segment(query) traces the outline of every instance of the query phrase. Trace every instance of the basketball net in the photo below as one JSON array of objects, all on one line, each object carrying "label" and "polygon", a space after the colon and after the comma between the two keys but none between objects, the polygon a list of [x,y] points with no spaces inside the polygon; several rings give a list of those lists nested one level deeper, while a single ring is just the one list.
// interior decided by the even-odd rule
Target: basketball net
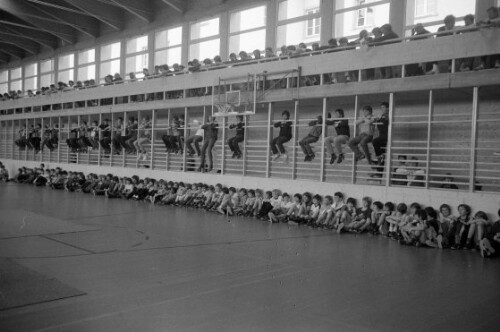
[{"label": "basketball net", "polygon": [[232,104],[226,103],[215,103],[214,106],[216,107],[218,115],[219,114],[226,114],[234,111],[234,107]]}]

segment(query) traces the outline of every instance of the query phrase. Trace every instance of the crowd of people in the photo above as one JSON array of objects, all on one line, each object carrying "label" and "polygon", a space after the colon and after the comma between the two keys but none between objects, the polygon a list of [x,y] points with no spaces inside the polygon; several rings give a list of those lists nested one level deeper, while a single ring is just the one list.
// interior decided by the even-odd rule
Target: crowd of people
[{"label": "crowd of people", "polygon": [[[264,51],[257,49],[250,54],[245,51],[230,54],[228,61],[223,61],[220,55],[202,60],[194,59],[190,61],[184,66],[177,63],[171,66],[165,64],[156,66],[151,74],[147,68],[143,69],[142,81],[167,76],[173,76],[203,70],[210,70],[247,64],[255,62],[272,61],[277,59],[356,49],[364,45],[371,46],[397,43],[401,41],[400,36],[394,32],[390,24],[385,24],[380,27],[375,27],[370,32],[366,30],[361,31],[358,38],[350,41],[346,38],[331,38],[326,46],[315,42],[308,46],[304,43],[297,45],[285,45],[275,52],[272,47],[267,47]],[[444,25],[438,29],[437,37],[472,31],[478,27],[485,26],[500,27],[499,9],[491,6],[487,11],[488,19],[475,23],[475,17],[471,14],[464,16],[465,26],[456,26],[456,18],[452,15],[445,16]],[[59,82],[36,91],[30,90],[24,92],[20,90],[0,94],[0,100],[5,100],[54,94],[68,91],[92,88],[98,86],[94,79],[82,81]],[[457,61],[458,71],[479,70],[490,68],[500,68],[500,55],[494,55],[477,58],[461,59]],[[444,61],[447,65],[443,67],[436,63],[423,63],[405,66],[406,76],[412,76],[428,74],[437,74],[446,67],[446,71],[450,70],[450,61]],[[397,71],[390,67],[364,70],[362,74],[364,79],[374,79],[398,77]],[[130,72],[128,80],[124,80],[119,73],[105,75],[103,85],[121,84],[126,81],[133,82],[138,81],[136,73]],[[344,73],[333,73],[324,79],[326,83],[348,82],[356,79],[356,72],[346,72]],[[419,22],[412,30],[412,35],[407,41],[427,39],[434,36]],[[318,85],[320,80],[316,77],[306,79],[305,85]]]},{"label": "crowd of people", "polygon": [[500,220],[493,222],[484,211],[478,211],[473,214],[470,206],[466,204],[458,204],[456,216],[449,204],[441,204],[438,209],[429,206],[423,207],[418,203],[388,202],[374,201],[369,197],[363,197],[360,203],[353,197],[346,198],[341,192],[323,196],[309,192],[292,194],[284,193],[277,189],[270,191],[254,189],[228,187],[218,184],[214,186],[201,183],[188,183],[147,178],[141,179],[137,176],[119,178],[113,174],[101,175],[67,171],[60,168],[50,169],[43,164],[34,169],[20,168],[15,176],[10,179],[5,167],[0,164],[0,180],[28,184],[35,186],[102,196],[112,199],[117,198],[148,202],[152,204],[201,209],[224,215],[254,218],[274,224],[283,223],[296,226],[306,226],[342,234],[347,233],[380,235],[399,242],[403,245],[422,247],[459,250],[479,250],[483,257],[491,257],[498,256],[500,252]]}]

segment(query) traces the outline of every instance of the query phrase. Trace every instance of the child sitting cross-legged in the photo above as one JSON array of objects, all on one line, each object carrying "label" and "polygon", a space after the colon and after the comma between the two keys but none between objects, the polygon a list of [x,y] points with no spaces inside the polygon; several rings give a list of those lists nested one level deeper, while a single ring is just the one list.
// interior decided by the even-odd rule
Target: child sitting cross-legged
[{"label": "child sitting cross-legged", "polygon": [[399,225],[405,225],[408,221],[409,217],[407,214],[407,205],[404,203],[399,203],[396,208],[396,212],[390,215],[385,218],[386,222],[389,224],[389,228],[388,237],[394,240],[399,240],[398,229]]},{"label": "child sitting cross-legged", "polygon": [[333,210],[332,206],[333,202],[333,197],[329,195],[326,195],[323,199],[323,201],[317,218],[314,225],[312,226],[316,227],[329,228],[330,223],[333,217]]},{"label": "child sitting cross-legged", "polygon": [[349,231],[352,227],[352,221],[354,221],[356,217],[357,213],[356,212],[356,200],[351,197],[347,199],[345,208],[342,212],[339,218],[336,219],[336,223],[337,222],[334,226],[338,234],[342,233],[345,229],[345,231]]},{"label": "child sitting cross-legged", "polygon": [[353,232],[360,233],[364,232],[371,225],[372,211],[370,207],[371,205],[371,198],[365,196],[362,200],[362,207],[356,210],[356,216],[350,225],[349,230]]},{"label": "child sitting cross-legged", "polygon": [[278,206],[273,208],[273,210],[268,214],[270,223],[274,223],[283,222],[287,221],[287,218],[289,214],[289,212],[293,205],[293,203],[290,199],[290,196],[286,193],[285,192],[282,196],[282,200]]},{"label": "child sitting cross-legged", "polygon": [[[273,192],[269,191],[265,191],[264,197],[262,201],[262,205],[256,217],[259,219],[264,219],[268,217],[268,213],[273,209],[273,205],[271,204],[271,200],[273,197]],[[277,199],[274,200],[277,201]]]}]

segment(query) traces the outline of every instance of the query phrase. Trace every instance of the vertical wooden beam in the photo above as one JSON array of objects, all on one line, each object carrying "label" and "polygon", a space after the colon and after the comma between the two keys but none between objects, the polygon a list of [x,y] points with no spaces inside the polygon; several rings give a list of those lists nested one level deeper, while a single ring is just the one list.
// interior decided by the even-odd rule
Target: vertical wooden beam
[{"label": "vertical wooden beam", "polygon": [[321,35],[320,45],[327,45],[329,40],[332,36],[332,29],[334,18],[333,19],[334,3],[336,1],[327,0],[329,1],[321,1],[321,6],[320,10],[321,18],[321,32],[320,37]]},{"label": "vertical wooden beam", "polygon": [[98,166],[101,166],[102,164],[102,154],[101,156],[102,150],[100,142],[100,141],[102,138],[102,131],[100,127],[100,126],[102,123],[102,112],[99,113],[98,132]]},{"label": "vertical wooden beam", "polygon": [[296,179],[297,156],[297,151],[296,145],[297,147],[298,124],[299,114],[298,116],[299,110],[299,101],[295,99],[294,104],[294,113],[293,128],[292,149],[292,179]]},{"label": "vertical wooden beam", "polygon": [[228,59],[229,55],[229,15],[228,11],[224,11],[220,16],[220,46],[219,55],[220,55],[222,59]]},{"label": "vertical wooden beam", "polygon": [[475,189],[475,180],[476,158],[476,153],[477,131],[477,121],[479,109],[479,87],[473,87],[473,94],[472,117],[471,133],[470,156],[470,162],[469,185],[469,191],[474,193]]},{"label": "vertical wooden beam", "polygon": [[[246,115],[245,114],[244,119],[245,130],[244,133],[243,147],[242,172],[242,176],[246,176],[247,162],[247,148],[248,128],[248,116]],[[269,156],[268,159],[269,161]]]},{"label": "vertical wooden beam", "polygon": [[151,123],[151,136],[150,156],[151,154],[150,163],[150,168],[152,171],[154,164],[154,152],[155,138],[155,134],[156,116],[157,110],[155,109],[152,110]]},{"label": "vertical wooden beam", "polygon": [[391,173],[392,151],[392,139],[393,141],[392,133],[394,117],[394,113],[395,103],[394,93],[390,93],[389,98],[389,119],[388,136],[388,140],[386,150],[385,164],[386,180],[386,187],[390,186],[391,180]]},{"label": "vertical wooden beam", "polygon": [[324,168],[325,160],[325,137],[327,128],[326,124],[327,116],[327,98],[323,98],[323,107],[322,113],[323,121],[322,125],[321,146],[320,144],[321,150],[321,155],[320,153],[321,158],[319,179],[320,182],[324,182],[325,176],[325,166]]},{"label": "vertical wooden beam", "polygon": [[270,177],[271,157],[270,154],[270,143],[272,139],[271,134],[272,136],[272,103],[270,102],[268,103],[267,122],[267,136],[266,157],[266,168],[265,177],[268,178]]},{"label": "vertical wooden beam", "polygon": [[[225,170],[225,147],[226,135],[227,117],[225,116],[221,119],[223,119],[222,128],[222,132],[221,151],[221,163],[220,161],[221,169],[221,173],[219,174],[223,175]],[[213,156],[213,151],[212,153],[212,158]]]},{"label": "vertical wooden beam", "polygon": [[62,124],[62,118],[60,115],[58,118],[58,124],[59,128],[58,133],[58,145],[57,158],[57,162],[60,163],[62,138],[62,129],[63,131]]},{"label": "vertical wooden beam", "polygon": [[[358,110],[359,104],[358,106],[359,100],[358,95],[356,95],[355,98],[355,102],[354,119],[353,138],[356,137],[357,133],[357,127],[356,123],[358,115]],[[354,184],[356,179],[356,174],[357,164],[355,161],[355,156],[353,152],[352,170],[351,179],[351,183]]]},{"label": "vertical wooden beam", "polygon": [[430,168],[430,158],[431,160],[430,154],[432,131],[431,129],[432,125],[432,119],[434,107],[434,95],[433,90],[430,90],[429,93],[428,117],[427,130],[427,137],[426,156],[426,160],[425,183],[425,188],[429,188]]},{"label": "vertical wooden beam", "polygon": [[267,6],[266,21],[266,47],[271,47],[275,49],[279,46],[276,43],[276,35],[277,17],[278,19],[277,11],[278,1],[270,1]]},{"label": "vertical wooden beam", "polygon": [[[122,167],[125,167],[126,165],[126,157],[127,153],[125,149],[122,146],[121,150],[122,154]],[[125,126],[126,127],[128,123],[127,117],[128,115],[126,111],[123,114],[123,126]],[[127,129],[125,127],[125,133],[127,133]]]}]

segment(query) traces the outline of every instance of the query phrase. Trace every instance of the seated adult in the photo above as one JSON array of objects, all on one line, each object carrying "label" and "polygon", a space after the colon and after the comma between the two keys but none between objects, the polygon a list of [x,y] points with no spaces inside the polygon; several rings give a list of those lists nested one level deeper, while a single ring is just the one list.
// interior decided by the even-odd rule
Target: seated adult
[{"label": "seated adult", "polygon": [[[371,40],[370,44],[375,45],[385,45],[394,43],[398,43],[400,41],[395,41],[395,39],[399,39],[399,36],[392,30],[392,26],[389,24],[384,24],[380,28],[382,35]],[[382,78],[391,78],[400,76],[396,74],[400,66],[395,66],[393,67],[386,67],[380,68]]]},{"label": "seated adult", "polygon": [[[491,7],[487,9],[488,19],[478,23],[479,26],[483,26],[485,25],[495,27],[500,27],[500,23],[499,8],[495,7]],[[474,70],[480,70],[488,68],[496,68],[496,69],[500,68],[500,53],[495,55],[481,57],[481,63]]]},{"label": "seated adult", "polygon": [[[420,63],[418,64],[414,64],[406,65],[405,68],[406,76],[417,76],[425,74],[429,70],[432,68],[427,69],[427,63]],[[430,32],[424,28],[423,23],[416,24],[412,30],[412,34],[411,41],[420,40],[430,38]],[[432,64],[429,65],[432,66]]]},{"label": "seated adult", "polygon": [[[454,34],[456,19],[454,15],[449,15],[445,17],[444,22],[445,25],[440,27],[437,32],[438,32],[437,37],[449,36]],[[432,64],[432,70],[426,73],[427,75],[438,74],[441,72],[448,72],[450,68],[451,61],[445,61],[440,61]]]}]

